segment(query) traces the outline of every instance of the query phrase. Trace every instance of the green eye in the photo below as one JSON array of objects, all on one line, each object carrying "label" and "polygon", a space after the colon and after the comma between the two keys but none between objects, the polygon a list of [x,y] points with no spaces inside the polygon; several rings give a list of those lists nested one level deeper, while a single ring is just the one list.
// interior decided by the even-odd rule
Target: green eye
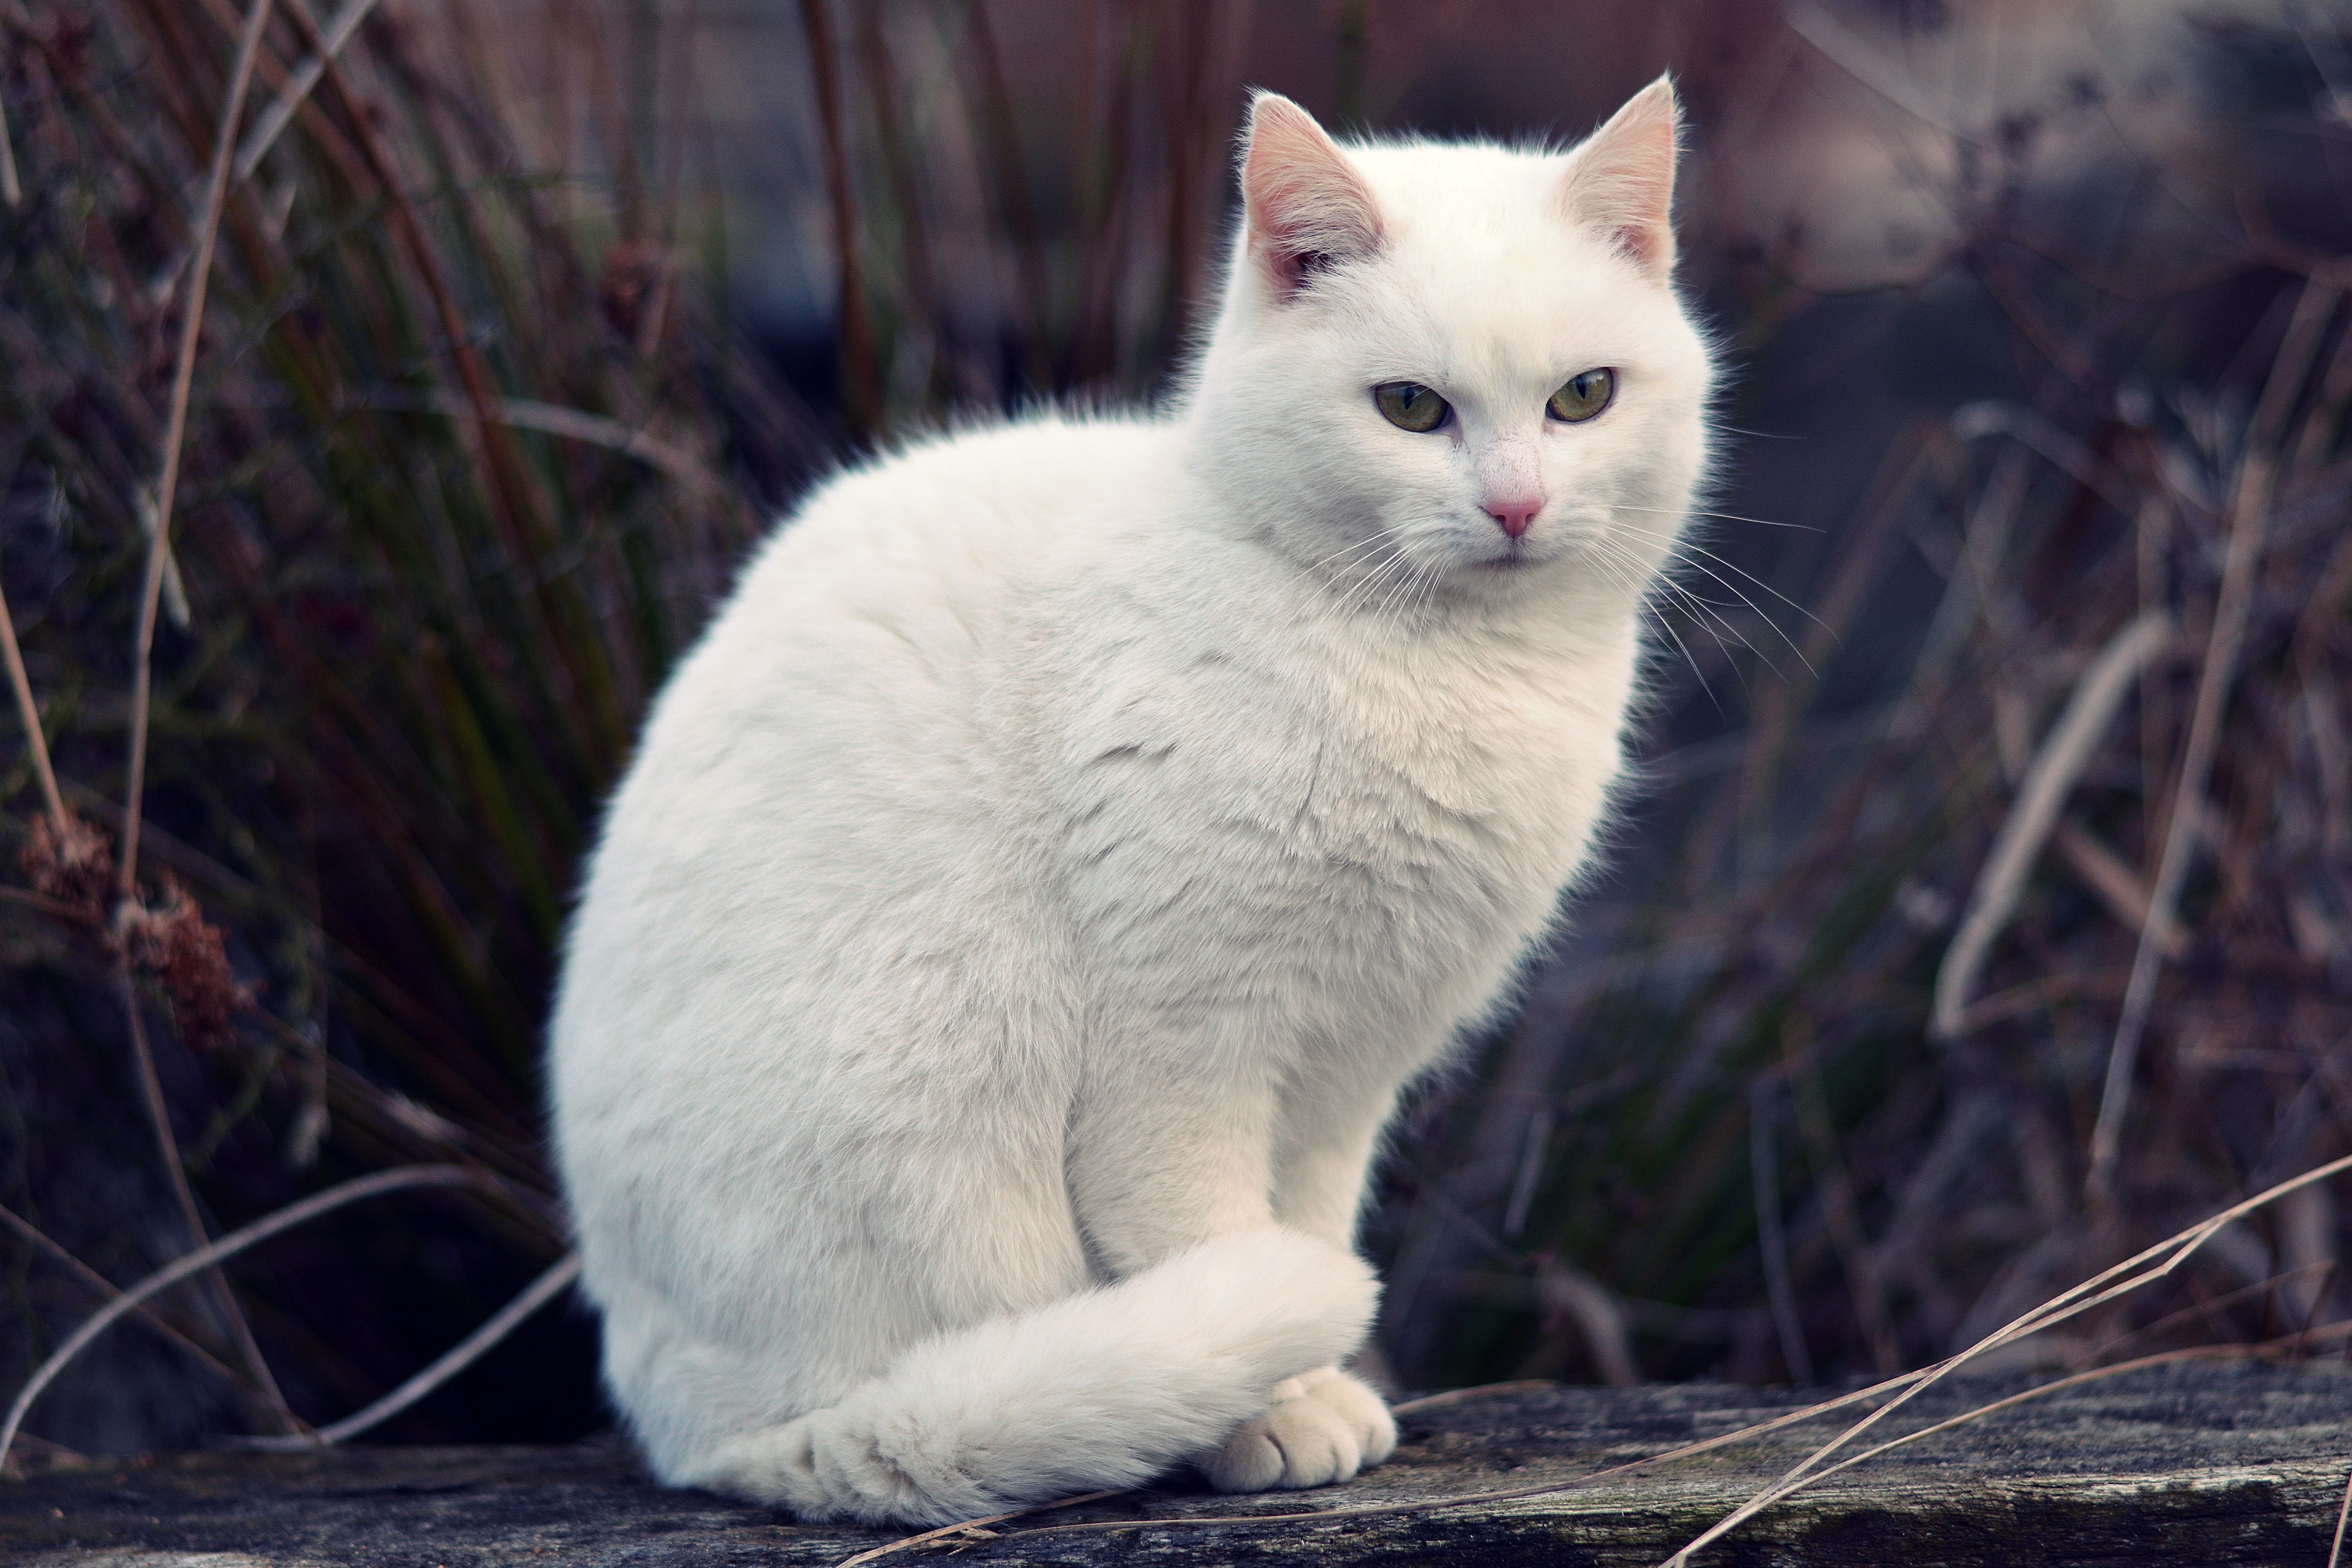
[{"label": "green eye", "polygon": [[1613,397],[1614,374],[1608,368],[1595,368],[1571,377],[1548,399],[1547,413],[1550,418],[1570,423],[1589,420],[1605,408]]},{"label": "green eye", "polygon": [[1438,427],[1446,418],[1450,407],[1443,398],[1425,386],[1407,381],[1381,384],[1373,390],[1378,408],[1390,422],[1403,430],[1424,434]]}]

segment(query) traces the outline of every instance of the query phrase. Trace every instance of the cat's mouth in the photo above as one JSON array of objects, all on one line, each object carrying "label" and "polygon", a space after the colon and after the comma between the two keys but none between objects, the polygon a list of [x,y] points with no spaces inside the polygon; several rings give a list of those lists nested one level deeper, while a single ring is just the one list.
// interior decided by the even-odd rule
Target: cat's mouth
[{"label": "cat's mouth", "polygon": [[1498,573],[1508,573],[1539,564],[1539,557],[1527,547],[1523,539],[1511,539],[1499,552],[1483,559],[1477,564],[1484,569]]}]

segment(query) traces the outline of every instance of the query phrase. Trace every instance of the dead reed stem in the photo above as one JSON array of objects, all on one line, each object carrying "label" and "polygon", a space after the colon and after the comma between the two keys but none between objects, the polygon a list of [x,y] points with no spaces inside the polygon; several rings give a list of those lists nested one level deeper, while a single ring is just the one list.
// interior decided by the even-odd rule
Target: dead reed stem
[{"label": "dead reed stem", "polygon": [[163,448],[163,467],[156,491],[154,532],[150,543],[142,584],[133,661],[130,758],[125,790],[126,821],[118,875],[118,896],[125,906],[134,900],[152,681],[152,649],[163,588],[188,405],[214,250],[227,195],[236,132],[264,30],[271,10],[271,0],[253,0],[239,41],[219,122],[196,246],[189,266],[185,302]]},{"label": "dead reed stem", "polygon": [[[136,879],[152,684],[152,650],[170,549],[170,528],[212,258],[227,195],[236,136],[272,0],[253,0],[241,35],[219,121],[195,250],[191,258],[155,504],[155,525],[146,557],[134,652],[131,736],[115,928],[117,979],[129,1026],[137,1073],[164,1170],[193,1243],[201,1250],[208,1233],[184,1171],[142,1015],[127,943],[127,922],[136,906]],[[304,1426],[288,1405],[225,1276],[215,1274],[213,1283],[226,1325],[255,1384],[288,1431]],[[5,1442],[0,1440],[0,1462],[5,1462]]]},{"label": "dead reed stem", "polygon": [[1891,1415],[1912,1398],[1978,1356],[2041,1331],[2171,1274],[2225,1226],[2288,1194],[2352,1168],[2352,1155],[2347,1155],[2281,1183],[2147,1248],[2020,1316],[1960,1353],[1898,1381],[1907,1384],[1894,1398],[1821,1447],[1667,1560],[1662,1568],[1685,1568],[1697,1551],[1819,1477],[1814,1468],[1822,1460]]},{"label": "dead reed stem", "polygon": [[2346,1487],[2331,1543],[2331,1550],[2326,1568],[2339,1568],[2347,1521],[2352,1519],[2352,1475],[2347,1475]]},{"label": "dead reed stem", "polygon": [[269,107],[260,115],[239,145],[234,163],[234,177],[239,181],[249,179],[282,132],[302,108],[333,57],[339,53],[376,4],[376,0],[346,0],[323,32],[319,53],[304,62],[288,79]]},{"label": "dead reed stem", "polygon": [[855,436],[864,440],[878,433],[881,422],[880,395],[873,331],[864,282],[858,208],[851,174],[837,55],[828,0],[802,0],[801,12],[816,94],[824,148],[824,171],[831,212],[839,296],[839,380],[845,408]]},{"label": "dead reed stem", "polygon": [[[5,1206],[0,1205],[0,1225],[4,1225],[52,1258],[100,1297],[109,1300],[121,1294],[118,1287],[32,1224]],[[218,1359],[148,1306],[141,1305],[136,1311],[142,1321],[234,1385],[258,1394],[239,1373]]]},{"label": "dead reed stem", "polygon": [[88,1320],[38,1367],[19,1392],[0,1426],[0,1471],[5,1471],[7,1457],[27,1411],[56,1377],[107,1328],[158,1293],[270,1237],[334,1209],[392,1192],[426,1186],[493,1185],[498,1179],[465,1166],[445,1165],[405,1166],[351,1180],[285,1206],[189,1253],[132,1286]]},{"label": "dead reed stem", "polygon": [[0,654],[5,654],[9,679],[26,737],[26,742],[44,796],[45,806],[60,843],[64,843],[67,827],[66,813],[51,762],[39,712],[29,684],[5,592],[0,590]]},{"label": "dead reed stem", "polygon": [[2131,1086],[2156,980],[2189,863],[2231,686],[2235,675],[2274,494],[2280,443],[2288,412],[2303,387],[2317,351],[2320,331],[2340,298],[2337,290],[2314,280],[2304,287],[2258,402],[2229,507],[2230,538],[2212,627],[2164,838],[2164,847],[2111,1049],[2091,1142],[2085,1193],[2095,1208],[2111,1205]]},{"label": "dead reed stem", "polygon": [[354,1414],[303,1436],[247,1439],[238,1446],[268,1450],[289,1450],[334,1445],[365,1432],[399,1414],[474,1363],[534,1312],[579,1279],[583,1260],[577,1251],[567,1254],[460,1342],[381,1398]]},{"label": "dead reed stem", "polygon": [[[123,931],[118,931],[116,943],[116,977],[132,1043],[133,1056],[143,1100],[167,1179],[193,1245],[201,1249],[209,1234],[187,1176],[158,1074],[131,966],[130,945]],[[308,1431],[307,1425],[292,1412],[261,1352],[226,1275],[215,1270],[209,1279],[228,1333],[257,1389],[288,1431]],[[5,1461],[5,1444],[0,1444],[0,1461]]]},{"label": "dead reed stem", "polygon": [[0,101],[0,198],[12,209],[22,207],[23,194],[14,154],[5,111],[5,101]]},{"label": "dead reed stem", "polygon": [[2117,633],[2080,679],[2064,710],[2040,750],[1996,838],[1969,903],[1967,913],[1937,973],[1930,1026],[1931,1033],[1948,1043],[1965,1032],[1968,997],[1992,942],[2014,911],[2027,878],[2056,824],[2066,795],[2092,758],[2124,696],[2141,672],[2166,647],[2173,633],[2169,616],[2160,609],[2147,611]]}]

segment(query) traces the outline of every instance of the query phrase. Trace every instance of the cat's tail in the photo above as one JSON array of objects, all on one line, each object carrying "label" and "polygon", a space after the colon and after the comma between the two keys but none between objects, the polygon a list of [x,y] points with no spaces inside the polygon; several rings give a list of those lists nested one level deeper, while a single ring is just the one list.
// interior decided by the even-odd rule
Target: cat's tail
[{"label": "cat's tail", "polygon": [[925,1342],[830,1406],[725,1441],[668,1479],[788,1507],[803,1518],[945,1524],[1082,1492],[1134,1486],[1223,1440],[1237,1425],[1264,1412],[1274,1384],[1346,1358],[1363,1339],[1378,1299],[1372,1271],[1348,1249],[1272,1225],[1210,1240],[1121,1282]]}]

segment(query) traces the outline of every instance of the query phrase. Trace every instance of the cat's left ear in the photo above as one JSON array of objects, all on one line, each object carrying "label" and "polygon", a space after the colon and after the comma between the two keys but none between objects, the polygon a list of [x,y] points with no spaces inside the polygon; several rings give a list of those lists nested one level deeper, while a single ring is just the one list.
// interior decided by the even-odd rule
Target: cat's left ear
[{"label": "cat's left ear", "polygon": [[1371,193],[1354,166],[1307,110],[1279,94],[1261,90],[1253,100],[1241,164],[1248,259],[1257,267],[1276,299],[1287,301],[1317,268],[1335,262],[1370,256],[1381,242],[1381,223]]},{"label": "cat's left ear", "polygon": [[1679,105],[1669,77],[1663,75],[1632,99],[1570,155],[1560,188],[1561,205],[1571,221],[1598,228],[1651,276],[1664,282],[1675,260],[1671,213],[1680,121]]}]

